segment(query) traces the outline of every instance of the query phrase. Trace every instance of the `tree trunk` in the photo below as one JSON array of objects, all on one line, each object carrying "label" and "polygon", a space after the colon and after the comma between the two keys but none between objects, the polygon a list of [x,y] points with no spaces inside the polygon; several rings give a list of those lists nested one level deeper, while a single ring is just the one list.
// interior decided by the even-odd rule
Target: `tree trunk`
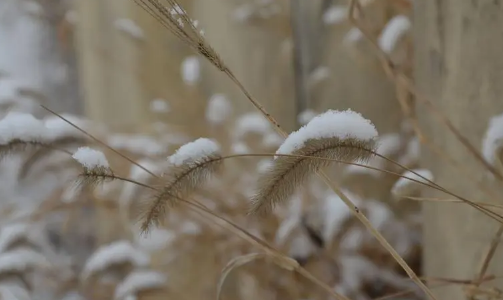
[{"label": "tree trunk", "polygon": [[[500,81],[503,76],[502,36],[503,30],[503,4],[499,1],[482,1],[461,0],[457,1],[415,1],[415,76],[419,89],[429,97],[448,117],[466,138],[479,149],[490,117],[503,112],[503,86]],[[497,222],[490,219],[467,205],[447,203],[443,204],[429,203],[424,205],[424,231],[425,249],[424,253],[426,277],[446,277],[473,280],[477,275],[490,243],[499,226]],[[421,108],[417,112],[426,135],[437,145],[451,157],[460,162],[477,178],[491,185],[496,185],[485,177],[488,172],[467,152],[447,129],[440,124],[432,114]],[[423,165],[432,170],[438,183],[446,188],[475,201],[492,201],[499,204],[503,203],[501,199],[489,199],[459,171],[431,152],[426,151],[423,155]],[[435,289],[439,299],[462,299],[466,296],[459,285]],[[498,249],[487,273],[499,275],[503,272],[503,250]],[[431,193],[432,196],[448,198],[444,195]]]}]

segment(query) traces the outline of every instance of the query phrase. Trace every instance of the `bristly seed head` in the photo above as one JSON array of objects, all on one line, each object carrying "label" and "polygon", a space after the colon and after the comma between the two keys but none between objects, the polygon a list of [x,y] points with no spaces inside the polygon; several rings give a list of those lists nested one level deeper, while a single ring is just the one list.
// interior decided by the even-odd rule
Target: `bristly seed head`
[{"label": "bristly seed head", "polygon": [[295,191],[313,173],[328,165],[334,160],[338,160],[347,162],[364,161],[372,157],[376,146],[377,132],[373,124],[359,114],[351,111],[335,111],[331,110],[312,119],[309,123],[290,135],[281,146],[276,153],[281,155],[276,156],[273,165],[266,174],[259,179],[258,186],[258,191],[252,199],[251,213],[268,213],[273,206],[289,198]]},{"label": "bristly seed head", "polygon": [[133,0],[157,20],[162,25],[169,30],[182,41],[206,58],[220,70],[224,72],[227,68],[219,57],[215,50],[205,41],[202,30],[197,28],[198,22],[191,19],[179,3],[175,0]]},{"label": "bristly seed head", "polygon": [[140,218],[142,231],[145,232],[149,230],[152,225],[156,225],[165,214],[166,207],[175,205],[182,199],[184,199],[196,190],[205,184],[210,177],[218,172],[221,166],[223,161],[219,146],[215,141],[205,138],[201,138],[193,142],[186,144],[181,147],[171,156],[168,159],[170,166],[161,187],[159,191],[155,193],[151,199],[144,203],[140,203]]}]

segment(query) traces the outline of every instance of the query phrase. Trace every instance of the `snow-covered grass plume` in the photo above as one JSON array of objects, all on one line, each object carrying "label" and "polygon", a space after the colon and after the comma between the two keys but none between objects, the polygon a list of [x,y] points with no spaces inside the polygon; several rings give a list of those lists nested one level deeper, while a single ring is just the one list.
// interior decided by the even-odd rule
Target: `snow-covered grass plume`
[{"label": "snow-covered grass plume", "polygon": [[131,295],[135,296],[139,292],[146,290],[158,289],[163,287],[166,283],[167,280],[165,276],[161,273],[153,271],[134,271],[127,276],[116,288],[114,296],[114,299],[119,300],[123,300],[127,299],[126,297]]},{"label": "snow-covered grass plume", "polygon": [[348,10],[346,5],[333,5],[324,12],[322,19],[323,17],[323,22],[327,25],[338,24],[345,21],[347,18]]},{"label": "snow-covered grass plume", "polygon": [[189,162],[196,162],[206,157],[211,156],[220,152],[220,145],[213,140],[206,138],[200,138],[192,142],[186,144],[181,147],[172,155],[167,159],[170,163],[176,166],[180,166]]},{"label": "snow-covered grass plume", "polygon": [[0,121],[0,144],[5,145],[16,140],[24,142],[40,142],[44,141],[46,132],[45,130],[44,123],[30,114],[14,112],[11,112]]},{"label": "snow-covered grass plume", "polygon": [[221,94],[215,94],[208,100],[208,105],[206,111],[206,119],[211,123],[215,124],[219,124],[225,121],[229,117],[232,112],[232,108],[231,103],[225,95]]},{"label": "snow-covered grass plume", "polygon": [[87,260],[85,265],[81,274],[81,279],[86,279],[95,274],[101,272],[114,265],[128,263],[135,267],[146,267],[150,262],[150,257],[145,253],[136,248],[128,241],[121,240],[123,241],[117,241],[101,247],[95,251],[91,257]]},{"label": "snow-covered grass plume", "polygon": [[387,53],[391,53],[400,39],[411,27],[411,23],[408,17],[401,15],[397,15],[391,19],[383,30],[378,40],[378,44],[383,51]]},{"label": "snow-covered grass plume", "polygon": [[342,111],[330,110],[315,117],[306,125],[289,135],[289,136],[277,151],[276,154],[292,154],[297,150],[305,146],[306,142],[310,140],[323,138],[354,139],[366,142],[375,140],[379,136],[375,127],[369,120],[363,118],[361,114],[350,110]]},{"label": "snow-covered grass plume", "polygon": [[200,62],[199,58],[196,56],[189,56],[183,60],[181,67],[181,72],[183,81],[188,85],[190,86],[194,85],[199,81],[200,77],[200,68],[201,70]]},{"label": "snow-covered grass plume", "polygon": [[109,164],[107,159],[103,152],[87,147],[81,147],[71,156],[85,168],[89,170],[98,169],[109,169]]}]

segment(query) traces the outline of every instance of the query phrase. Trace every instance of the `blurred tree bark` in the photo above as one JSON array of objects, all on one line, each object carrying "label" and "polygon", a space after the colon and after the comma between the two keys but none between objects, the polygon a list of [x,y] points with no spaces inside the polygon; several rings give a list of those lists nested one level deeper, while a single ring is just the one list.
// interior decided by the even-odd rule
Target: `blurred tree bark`
[{"label": "blurred tree bark", "polygon": [[[415,1],[415,76],[420,90],[433,100],[470,142],[479,148],[490,117],[503,111],[503,86],[500,81],[503,76],[503,58],[501,54],[503,29],[503,3],[499,1],[482,1],[463,0],[459,1]],[[445,277],[465,279],[474,279],[478,273],[490,242],[499,225],[494,221],[465,205],[443,204],[424,204],[425,271],[428,277]],[[461,162],[481,181],[487,173],[447,130],[427,111],[420,109],[418,113],[426,134],[442,149],[453,158]],[[432,170],[439,184],[472,200],[492,201],[499,204],[503,203],[501,199],[488,199],[456,170],[432,153],[426,152],[423,157],[424,166]],[[460,286],[436,289],[439,299],[462,299],[465,297]],[[498,249],[487,273],[501,275],[503,271],[503,250]],[[433,195],[441,198],[446,195]],[[485,180],[491,184],[496,183]]]}]

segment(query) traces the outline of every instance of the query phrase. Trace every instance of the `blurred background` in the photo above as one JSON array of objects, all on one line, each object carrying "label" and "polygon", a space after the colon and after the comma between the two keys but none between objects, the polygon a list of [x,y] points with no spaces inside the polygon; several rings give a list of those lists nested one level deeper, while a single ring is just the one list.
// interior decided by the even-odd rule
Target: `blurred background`
[{"label": "blurred background", "polygon": [[[168,210],[164,223],[142,236],[134,219],[136,202],[150,196],[148,189],[120,180],[106,181],[94,188],[76,189],[74,182],[82,171],[70,155],[84,144],[104,152],[115,175],[149,185],[159,184],[151,174],[67,124],[40,104],[59,114],[158,176],[165,172],[166,158],[184,144],[205,136],[218,142],[225,155],[243,155],[227,161],[224,171],[190,196],[219,216],[234,223],[296,261],[331,290],[352,299],[429,299],[330,188],[315,176],[287,202],[262,219],[245,214],[260,175],[272,164],[272,157],[250,155],[256,153],[275,153],[284,139],[249,100],[240,85],[270,113],[287,132],[295,131],[326,110],[355,110],[374,123],[379,133],[377,152],[402,166],[375,156],[366,165],[389,173],[353,165],[332,165],[326,171],[438,299],[503,299],[503,251],[500,247],[503,223],[482,213],[459,199],[472,200],[496,215],[503,214],[501,154],[503,123],[498,117],[503,111],[503,55],[503,3],[489,0],[356,0],[354,20],[349,18],[349,0],[178,0],[181,10],[170,0],[158,0],[175,22],[180,14],[193,20],[192,26],[169,29],[141,6],[157,0],[0,0],[0,191],[0,299],[170,299],[191,300],[215,298],[220,287],[219,299],[282,299],[303,300],[333,299],[333,295],[297,272],[286,271],[267,259],[240,263],[220,282],[222,271],[235,258],[263,251],[211,217],[182,206]],[[182,30],[196,30],[238,80],[234,81],[180,37]],[[27,120],[63,137],[50,145],[13,136],[12,127],[25,136],[33,132]],[[422,172],[445,191],[399,180],[407,168]]]}]

